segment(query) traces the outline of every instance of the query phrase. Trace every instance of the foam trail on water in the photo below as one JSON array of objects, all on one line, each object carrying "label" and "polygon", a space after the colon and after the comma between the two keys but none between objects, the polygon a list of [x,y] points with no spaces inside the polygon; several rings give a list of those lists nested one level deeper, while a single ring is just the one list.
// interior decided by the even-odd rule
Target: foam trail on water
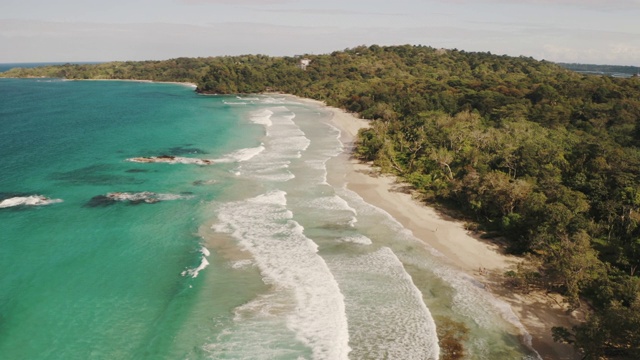
[{"label": "foam trail on water", "polygon": [[223,101],[224,104],[229,105],[246,105],[249,103],[245,102],[237,102],[227,101]]},{"label": "foam trail on water", "polygon": [[358,235],[345,236],[338,239],[339,241],[347,243],[351,243],[361,245],[371,245],[372,243],[371,239],[363,235],[358,234]]},{"label": "foam trail on water", "polygon": [[304,132],[293,122],[295,115],[287,107],[279,106],[261,110],[252,114],[250,118],[254,123],[263,124],[268,130],[263,144],[264,150],[242,163],[241,167],[237,170],[238,175],[246,175],[260,180],[282,182],[287,181],[295,177],[288,169],[292,160],[300,157],[302,152],[306,150],[310,144],[310,140],[306,137]]},{"label": "foam trail on water", "polygon": [[346,211],[350,212],[354,215],[357,215],[357,210],[350,206],[348,202],[339,196],[334,195],[332,196],[328,196],[315,198],[309,202],[309,206],[325,210],[331,210]]},{"label": "foam trail on water", "polygon": [[266,127],[268,127],[272,125],[271,117],[273,114],[272,110],[266,109],[262,109],[264,110],[257,111],[253,113],[250,115],[250,119],[253,123],[263,125]]},{"label": "foam trail on water", "polygon": [[191,276],[192,278],[196,278],[200,272],[201,271],[205,269],[209,264],[207,257],[211,255],[210,254],[209,250],[205,247],[204,246],[199,250],[202,255],[201,261],[198,267],[192,269],[188,269],[182,272],[181,275],[184,276]]},{"label": "foam trail on water", "polygon": [[[506,302],[496,298],[479,282],[465,273],[437,260],[442,255],[435,249],[425,246],[435,257],[426,264],[423,258],[410,252],[405,252],[398,254],[403,263],[412,265],[418,268],[427,268],[433,273],[454,289],[453,302],[454,312],[472,319],[479,327],[487,329],[501,327],[495,314],[518,329],[522,335],[525,345],[533,352],[535,357],[540,358],[531,343],[531,336]],[[386,218],[384,225],[391,229],[395,229],[400,239],[417,244],[424,244],[421,240],[416,238],[411,231],[407,229],[388,213],[384,210],[366,202],[355,192],[342,188],[339,192],[359,209],[360,213],[368,214],[373,213],[383,214]],[[476,348],[471,350],[481,352],[492,344],[475,342]],[[487,309],[494,309],[488,312]]]},{"label": "foam trail on water", "polygon": [[156,194],[156,198],[161,201],[181,200],[184,199],[191,199],[195,196],[191,195],[172,194],[170,193],[158,193],[160,194]]},{"label": "foam trail on water", "polygon": [[343,143],[339,141],[341,131],[330,124],[324,123],[324,125],[328,128],[329,136],[320,138],[314,138],[314,143],[316,148],[313,153],[309,155],[305,161],[305,164],[310,168],[316,171],[321,171],[320,176],[311,180],[316,184],[329,185],[327,181],[327,162],[332,158],[342,153],[344,149]]},{"label": "foam trail on water", "polygon": [[251,260],[239,260],[231,263],[230,266],[234,269],[241,269],[249,267],[253,265],[253,261]]},{"label": "foam trail on water", "polygon": [[285,359],[309,359],[306,354],[312,355],[302,344],[295,339],[295,335],[286,327],[286,320],[280,315],[291,310],[283,296],[283,291],[276,293],[261,294],[253,300],[243,305],[237,307],[234,311],[234,318],[231,324],[223,324],[224,328],[216,337],[214,341],[203,346],[203,350],[211,356],[207,357],[212,360],[225,359],[241,359],[262,360]]},{"label": "foam trail on water", "polygon": [[270,97],[267,97],[259,99],[261,103],[266,104],[284,104],[287,100],[287,99],[283,97],[279,98]]},{"label": "foam trail on water", "polygon": [[352,207],[342,198],[336,195],[329,196],[322,196],[314,198],[312,200],[298,204],[304,209],[305,213],[314,214],[314,219],[328,224],[341,225],[348,225],[352,228],[357,222],[357,211]]},{"label": "foam trail on water", "polygon": [[257,147],[251,148],[247,148],[238,150],[224,156],[223,158],[213,160],[217,163],[223,163],[242,162],[247,161],[251,159],[259,154],[265,150],[265,147],[262,145]]},{"label": "foam trail on water", "polygon": [[334,144],[331,149],[327,150],[327,154],[334,156],[336,156],[340,154],[345,150],[345,146],[341,140],[340,139],[342,135],[342,131],[333,125],[328,123],[326,125],[330,128],[332,132],[333,138],[330,138],[331,143]]},{"label": "foam trail on water", "polygon": [[354,357],[372,359],[426,359],[437,360],[439,356],[439,347],[435,324],[430,312],[424,303],[421,294],[397,257],[389,248],[384,247],[372,253],[361,255],[344,255],[333,257],[328,262],[339,282],[345,290],[347,313],[349,317]]},{"label": "foam trail on water", "polygon": [[291,219],[293,215],[286,207],[286,192],[279,190],[274,191],[243,201],[222,204],[218,212],[218,224],[214,226],[215,230],[231,233],[238,241],[240,246],[251,253],[267,284],[274,286],[278,293],[291,293],[291,311],[285,311],[287,327],[296,333],[297,338],[311,349],[314,359],[346,359],[350,350],[344,299],[338,285],[324,260],[317,253],[317,245],[303,234],[303,227]]},{"label": "foam trail on water", "polygon": [[21,206],[43,206],[64,201],[60,199],[50,199],[45,197],[41,195],[30,195],[32,196],[20,197],[14,197],[6,199],[0,201],[0,208],[7,208]]}]

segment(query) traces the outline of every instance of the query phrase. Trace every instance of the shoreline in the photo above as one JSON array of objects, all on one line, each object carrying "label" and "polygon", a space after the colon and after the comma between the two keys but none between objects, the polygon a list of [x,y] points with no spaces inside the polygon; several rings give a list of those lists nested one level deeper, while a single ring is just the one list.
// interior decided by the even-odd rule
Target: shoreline
[{"label": "shoreline", "polygon": [[35,76],[30,77],[0,77],[6,79],[59,79],[65,81],[114,81],[129,82],[150,83],[169,84],[186,86],[197,90],[197,84],[189,82],[163,81],[148,80],[138,79],[78,79],[56,78]]},{"label": "shoreline", "polygon": [[[404,190],[407,184],[398,183],[395,176],[381,174],[371,166],[351,159],[345,173],[346,188],[357,193],[367,202],[386,211],[425,244],[441,253],[451,265],[484,284],[493,296],[509,305],[531,337],[531,345],[527,345],[523,337],[523,344],[530,346],[544,359],[560,359],[571,360],[580,358],[571,345],[554,342],[551,333],[551,327],[556,326],[572,327],[577,321],[574,315],[567,314],[566,309],[559,297],[553,297],[542,292],[533,292],[526,294],[515,293],[510,289],[504,286],[501,280],[506,271],[513,269],[524,259],[504,253],[498,245],[484,241],[465,230],[463,222],[440,214],[436,209],[414,199],[411,193]],[[369,127],[369,121],[355,116],[340,109],[328,106],[323,101],[294,97],[301,102],[322,107],[332,112],[331,121],[341,132],[341,140],[345,147],[345,152],[350,152],[359,129]]]},{"label": "shoreline", "polygon": [[180,85],[190,87],[195,89],[197,88],[197,84],[189,82],[164,81],[147,80],[132,79],[63,79],[69,81],[116,81],[129,82],[150,83],[167,84]]}]

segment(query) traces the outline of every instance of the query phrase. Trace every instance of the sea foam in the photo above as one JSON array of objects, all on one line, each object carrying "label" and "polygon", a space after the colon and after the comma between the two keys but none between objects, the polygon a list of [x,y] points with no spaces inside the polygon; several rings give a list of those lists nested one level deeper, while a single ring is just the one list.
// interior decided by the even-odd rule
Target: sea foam
[{"label": "sea foam", "polygon": [[292,293],[292,303],[291,310],[286,312],[286,324],[302,342],[311,348],[314,359],[346,359],[349,352],[349,341],[343,296],[336,282],[323,259],[317,253],[317,245],[303,234],[303,227],[291,219],[293,215],[286,207],[286,192],[279,190],[274,191],[243,201],[222,204],[218,212],[218,224],[213,228],[217,231],[230,232],[238,241],[240,246],[252,254],[265,282],[275,287],[279,292]]},{"label": "sea foam", "polygon": [[250,103],[244,102],[237,102],[227,101],[223,101],[224,104],[229,105],[247,105]]},{"label": "sea foam", "polygon": [[308,148],[310,141],[305,134],[293,121],[296,115],[283,105],[254,112],[249,118],[255,123],[264,125],[268,130],[260,152],[253,152],[251,157],[243,161],[237,172],[242,175],[264,181],[285,182],[295,177],[288,168],[292,160],[300,158],[302,153]]},{"label": "sea foam", "polygon": [[6,199],[0,201],[0,208],[7,208],[21,206],[40,206],[47,205],[55,203],[59,203],[63,201],[62,199],[52,199],[45,197],[41,195],[30,195],[32,196],[20,197],[14,197]]},{"label": "sea foam", "polygon": [[[382,224],[390,229],[396,229],[397,236],[403,243],[407,242],[421,245],[434,256],[431,260],[425,260],[422,255],[417,255],[413,252],[407,252],[397,253],[403,263],[408,264],[416,268],[426,268],[454,289],[452,306],[455,313],[469,318],[480,327],[488,330],[502,327],[501,320],[509,323],[521,333],[524,344],[533,354],[534,358],[540,358],[531,345],[531,336],[508,304],[492,295],[485,287],[472,277],[461,271],[456,269],[442,261],[442,254],[436,250],[426,245],[388,213],[384,210],[366,202],[355,192],[343,188],[340,195],[357,204],[358,211],[367,215],[375,213],[382,214],[386,219]],[[488,347],[493,346],[476,340],[469,351],[478,353],[488,351]]]},{"label": "sea foam", "polygon": [[257,147],[251,148],[246,148],[235,151],[226,155],[222,158],[214,160],[215,162],[220,163],[245,162],[249,160],[256,156],[265,150],[265,147],[262,145]]},{"label": "sea foam", "polygon": [[266,109],[262,109],[262,110],[254,112],[250,115],[250,119],[253,123],[263,125],[267,127],[268,127],[272,125],[271,117],[273,114],[272,110]]},{"label": "sea foam", "polygon": [[351,243],[361,245],[370,245],[372,244],[372,240],[364,235],[359,234],[357,235],[346,236],[338,239],[339,241],[347,243]]},{"label": "sea foam", "polygon": [[181,275],[184,276],[191,276],[192,278],[196,278],[200,272],[201,271],[205,269],[209,264],[207,257],[211,255],[209,251],[206,247],[202,246],[199,252],[202,254],[202,255],[200,263],[197,268],[188,269],[182,272]]},{"label": "sea foam", "polygon": [[340,284],[345,290],[346,307],[350,325],[353,348],[353,357],[358,358],[383,359],[424,359],[437,360],[439,356],[439,347],[435,324],[430,312],[424,303],[420,292],[400,261],[390,248],[382,247],[376,251],[360,255],[340,255],[331,258],[328,263]]}]

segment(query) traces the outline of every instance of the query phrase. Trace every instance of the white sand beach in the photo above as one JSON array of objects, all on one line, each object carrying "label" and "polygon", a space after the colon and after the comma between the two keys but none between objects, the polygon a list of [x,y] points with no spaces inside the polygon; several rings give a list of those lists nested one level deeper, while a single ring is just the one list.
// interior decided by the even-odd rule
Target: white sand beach
[{"label": "white sand beach", "polygon": [[[445,256],[451,264],[485,284],[487,289],[496,297],[508,303],[532,337],[533,346],[543,359],[575,359],[579,358],[571,346],[554,342],[551,335],[551,327],[556,326],[570,327],[576,322],[575,318],[567,314],[561,300],[542,293],[518,294],[503,286],[500,279],[503,273],[515,267],[517,263],[524,260],[517,257],[504,254],[499,246],[482,240],[466,231],[463,223],[439,214],[436,210],[414,199],[410,192],[397,190],[406,187],[396,182],[396,177],[381,175],[373,167],[353,160],[349,169],[345,169],[347,185],[349,189],[359,194],[365,201],[386,211],[428,246],[432,247]],[[342,132],[342,140],[348,150],[359,129],[367,127],[368,121],[354,116],[340,109],[328,107],[333,113],[332,121]],[[298,98],[299,101],[323,105],[320,101]]]}]

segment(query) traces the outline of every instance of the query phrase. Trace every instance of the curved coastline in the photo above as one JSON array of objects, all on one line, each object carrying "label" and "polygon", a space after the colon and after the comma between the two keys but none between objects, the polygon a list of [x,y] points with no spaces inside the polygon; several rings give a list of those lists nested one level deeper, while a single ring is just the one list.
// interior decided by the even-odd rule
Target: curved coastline
[{"label": "curved coastline", "polygon": [[[511,309],[530,337],[523,336],[522,342],[538,353],[542,359],[578,359],[579,357],[571,346],[553,341],[550,330],[554,326],[572,327],[578,320],[566,311],[565,307],[560,305],[561,301],[543,293],[518,294],[505,287],[501,280],[502,274],[514,268],[522,259],[515,256],[504,254],[497,245],[488,243],[470,234],[464,227],[463,222],[440,215],[436,209],[418,201],[409,193],[397,189],[403,187],[395,176],[381,175],[371,166],[352,159],[344,175],[348,190],[354,191],[369,203],[386,211],[426,245],[443,255],[451,265],[480,282],[493,296],[509,305]],[[347,152],[351,150],[359,129],[369,127],[369,122],[337,108],[331,107],[320,101],[288,95],[303,103],[323,107],[331,111],[333,124],[341,131],[341,139]]]},{"label": "curved coastline", "polygon": [[[192,88],[196,91],[198,87],[196,83],[189,82],[169,81],[161,81],[141,79],[104,79],[96,78],[90,79],[54,78],[63,81],[96,81],[119,82],[128,82],[149,83],[166,84],[170,84],[184,86]],[[0,78],[11,79],[50,79],[53,77],[36,76],[14,77],[8,77],[0,76]]]},{"label": "curved coastline", "polygon": [[67,81],[110,81],[133,82],[148,83],[169,84],[185,86],[195,89],[197,89],[197,84],[189,82],[165,81],[148,80],[140,79],[64,79]]},{"label": "curved coastline", "polygon": [[[573,359],[577,358],[571,346],[554,342],[551,336],[551,326],[571,327],[575,321],[556,301],[542,293],[524,294],[515,294],[502,286],[499,279],[501,275],[522,260],[516,257],[503,254],[496,245],[486,243],[470,235],[464,228],[463,223],[441,216],[435,209],[417,201],[409,194],[393,189],[399,187],[395,176],[378,176],[374,167],[351,160],[349,167],[344,169],[348,189],[354,191],[369,203],[386,211],[424,243],[444,255],[451,264],[483,284],[493,295],[509,304],[518,318],[532,338],[533,347],[543,359]],[[358,130],[369,126],[368,121],[354,116],[340,109],[328,106],[320,101],[298,97],[293,95],[285,95],[295,97],[297,101],[325,108],[332,112],[332,122],[341,132],[341,139],[347,152],[351,149]],[[88,79],[88,81],[124,81],[154,83],[166,83],[196,88],[196,84],[128,79]]]}]

